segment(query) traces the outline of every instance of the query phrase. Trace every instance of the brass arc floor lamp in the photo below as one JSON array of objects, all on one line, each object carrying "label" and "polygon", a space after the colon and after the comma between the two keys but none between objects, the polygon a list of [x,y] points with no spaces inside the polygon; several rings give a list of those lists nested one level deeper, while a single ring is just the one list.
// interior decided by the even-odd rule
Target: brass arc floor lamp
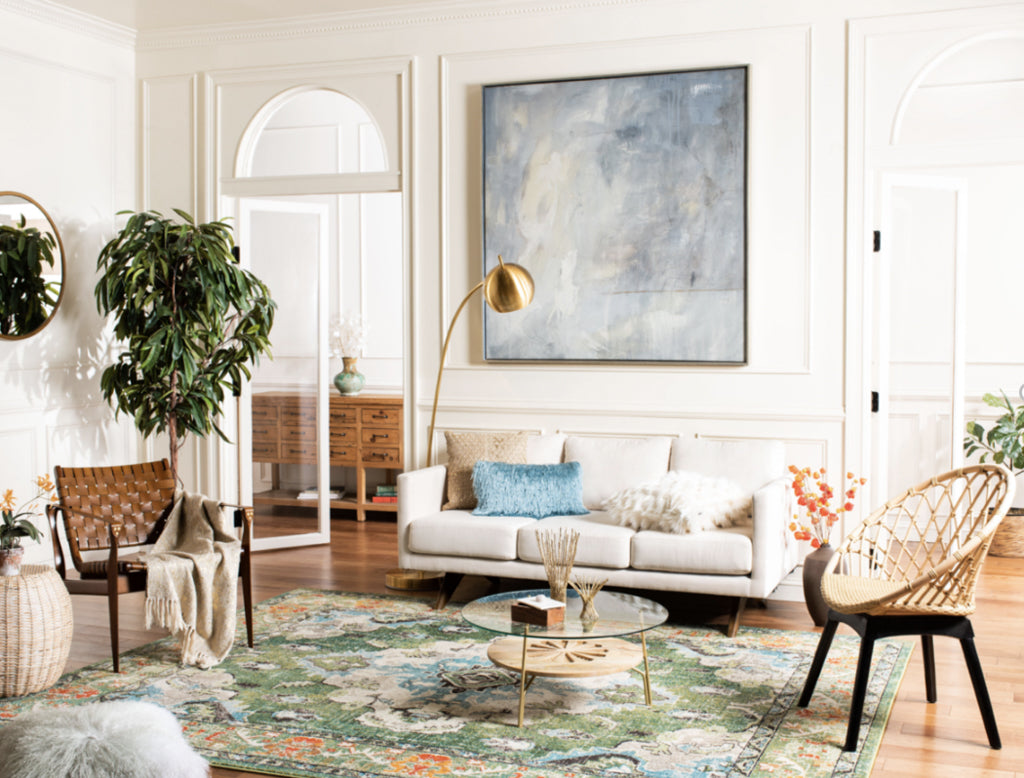
[{"label": "brass arc floor lamp", "polygon": [[475,293],[482,288],[485,302],[498,313],[506,313],[520,310],[529,305],[533,298],[534,290],[533,279],[527,270],[520,265],[512,263],[505,263],[498,254],[498,265],[488,272],[484,279],[474,286],[464,298],[454,314],[444,339],[437,377],[428,437],[427,467],[433,464],[432,456],[436,415],[441,382],[452,332],[461,312]]}]

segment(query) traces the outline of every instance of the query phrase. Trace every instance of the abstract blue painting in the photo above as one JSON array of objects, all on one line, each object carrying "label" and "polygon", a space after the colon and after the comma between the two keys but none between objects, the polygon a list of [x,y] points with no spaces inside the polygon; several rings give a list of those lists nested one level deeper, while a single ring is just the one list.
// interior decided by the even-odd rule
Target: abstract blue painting
[{"label": "abstract blue painting", "polygon": [[516,313],[498,314],[484,306],[486,360],[551,360],[746,363],[746,66],[717,69],[483,86],[484,272],[502,259],[523,265],[535,278],[534,304]]}]

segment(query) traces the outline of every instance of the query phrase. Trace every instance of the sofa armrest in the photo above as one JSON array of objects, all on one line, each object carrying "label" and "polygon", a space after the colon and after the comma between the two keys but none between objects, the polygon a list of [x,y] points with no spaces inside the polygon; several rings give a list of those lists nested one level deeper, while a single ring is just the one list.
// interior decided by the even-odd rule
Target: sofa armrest
[{"label": "sofa armrest", "polygon": [[796,566],[794,542],[788,528],[792,515],[791,502],[787,478],[781,477],[766,484],[756,491],[753,496],[753,553],[751,579],[751,596],[766,597],[773,591],[781,580]]},{"label": "sofa armrest", "polygon": [[398,498],[397,524],[400,564],[404,567],[403,555],[408,552],[407,541],[408,525],[418,517],[436,513],[442,509],[447,470],[443,464],[431,467],[402,473],[397,476]]}]

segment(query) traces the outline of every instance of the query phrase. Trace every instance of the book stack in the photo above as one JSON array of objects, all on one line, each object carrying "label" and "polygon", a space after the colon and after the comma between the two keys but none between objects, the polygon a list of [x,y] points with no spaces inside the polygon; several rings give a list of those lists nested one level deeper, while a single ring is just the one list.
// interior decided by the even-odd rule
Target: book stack
[{"label": "book stack", "polygon": [[397,503],[397,486],[392,484],[381,484],[376,487],[376,492],[371,498],[371,502],[378,503],[392,504]]},{"label": "book stack", "polygon": [[[315,485],[300,491],[295,497],[300,500],[317,500],[319,496],[317,487]],[[328,500],[340,500],[344,494],[344,487],[338,486],[331,486],[328,492]]]}]

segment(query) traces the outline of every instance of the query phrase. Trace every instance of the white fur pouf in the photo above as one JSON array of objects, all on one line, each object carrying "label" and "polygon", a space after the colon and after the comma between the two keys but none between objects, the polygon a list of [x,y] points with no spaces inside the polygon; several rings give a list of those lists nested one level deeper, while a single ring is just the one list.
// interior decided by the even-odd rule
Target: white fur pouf
[{"label": "white fur pouf", "polygon": [[208,763],[189,746],[174,715],[155,704],[132,701],[115,701],[60,708],[40,708],[21,715],[0,727],[0,778],[182,778],[206,778],[209,774]]}]

